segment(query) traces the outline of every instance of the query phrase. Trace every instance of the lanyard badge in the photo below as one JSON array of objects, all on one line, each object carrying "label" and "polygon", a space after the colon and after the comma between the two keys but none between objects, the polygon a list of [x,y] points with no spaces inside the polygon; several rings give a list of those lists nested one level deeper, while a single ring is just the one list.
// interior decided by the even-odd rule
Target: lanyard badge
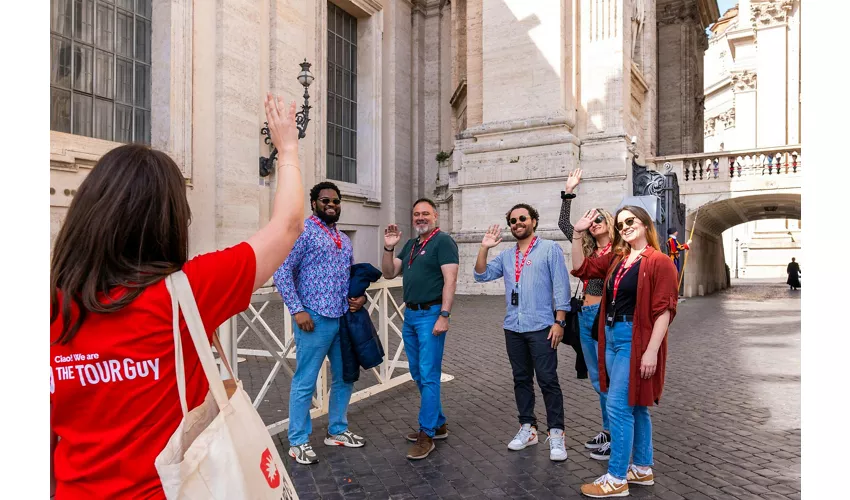
[{"label": "lanyard badge", "polygon": [[519,296],[518,287],[522,272],[523,269],[526,264],[530,263],[527,258],[534,245],[536,245],[537,237],[535,236],[524,253],[521,261],[520,258],[519,246],[518,244],[515,250],[515,286],[511,293],[511,305],[515,306],[519,306]]}]

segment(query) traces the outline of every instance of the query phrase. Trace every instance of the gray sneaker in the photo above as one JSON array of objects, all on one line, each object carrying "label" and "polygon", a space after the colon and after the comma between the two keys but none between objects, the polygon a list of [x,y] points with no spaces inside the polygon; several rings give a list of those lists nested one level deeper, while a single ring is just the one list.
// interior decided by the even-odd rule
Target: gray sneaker
[{"label": "gray sneaker", "polygon": [[560,429],[550,429],[547,441],[549,441],[550,447],[550,460],[555,461],[563,461],[567,459],[567,452],[565,448],[565,440],[564,431]]},{"label": "gray sneaker", "polygon": [[340,434],[334,435],[329,434],[324,438],[324,443],[329,446],[342,446],[356,448],[362,447],[366,444],[364,438],[353,433],[349,429]]},{"label": "gray sneaker", "polygon": [[508,445],[508,449],[515,451],[521,450],[528,446],[538,444],[538,436],[537,429],[529,424],[523,424],[518,432]]},{"label": "gray sneaker", "polygon": [[314,464],[319,461],[316,454],[309,443],[306,443],[301,445],[290,447],[289,451],[289,455],[299,463],[307,465]]}]

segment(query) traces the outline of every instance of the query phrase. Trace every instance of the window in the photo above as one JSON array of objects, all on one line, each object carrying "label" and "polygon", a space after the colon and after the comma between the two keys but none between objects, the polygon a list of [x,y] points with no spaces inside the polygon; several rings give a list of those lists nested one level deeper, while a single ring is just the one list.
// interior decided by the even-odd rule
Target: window
[{"label": "window", "polygon": [[58,131],[119,142],[136,142],[149,144],[151,132],[151,20],[152,0],[51,0],[50,130]]},{"label": "window", "polygon": [[356,41],[357,35],[357,19],[332,3],[328,3],[328,80],[327,141],[327,178],[352,183],[357,181],[356,171],[357,91],[356,85],[357,51]]}]

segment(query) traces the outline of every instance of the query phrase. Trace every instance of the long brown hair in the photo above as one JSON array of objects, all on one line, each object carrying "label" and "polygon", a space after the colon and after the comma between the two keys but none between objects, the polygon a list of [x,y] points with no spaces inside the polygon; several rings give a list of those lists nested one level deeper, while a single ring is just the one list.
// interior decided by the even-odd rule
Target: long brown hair
[{"label": "long brown hair", "polygon": [[[646,228],[646,238],[648,245],[655,249],[660,251],[660,246],[656,229],[651,217],[643,208],[637,206],[627,205],[619,209],[614,217],[615,224],[618,219],[620,213],[627,211],[631,212]],[[619,231],[615,231],[615,235],[612,247],[614,252],[621,256],[627,255],[630,250],[630,246],[622,237]]]},{"label": "long brown hair", "polygon": [[[51,262],[51,325],[60,313],[59,296],[61,292],[62,331],[56,342],[66,344],[73,339],[89,312],[100,313],[115,312],[127,306],[149,286],[181,268],[188,259],[188,229],[191,213],[186,195],[184,178],[174,161],[164,153],[142,145],[131,144],[118,147],[104,154],[80,186],[68,209],[66,217],[56,239]],[[127,292],[114,297],[109,293],[116,287],[123,287]],[[72,325],[72,302],[77,306],[78,314]]]}]

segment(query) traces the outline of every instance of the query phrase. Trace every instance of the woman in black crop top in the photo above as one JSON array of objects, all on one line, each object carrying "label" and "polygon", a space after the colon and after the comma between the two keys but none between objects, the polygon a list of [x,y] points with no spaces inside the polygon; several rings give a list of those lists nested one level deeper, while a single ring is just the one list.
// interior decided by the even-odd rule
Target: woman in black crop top
[{"label": "woman in black crop top", "polygon": [[[597,316],[604,286],[602,278],[583,281],[584,295],[582,308],[578,315],[580,330],[581,350],[588,369],[588,375],[594,389],[599,395],[602,418],[602,431],[584,444],[591,451],[591,457],[600,460],[607,460],[610,454],[610,436],[606,406],[606,394],[600,391],[598,363],[598,343],[593,337],[592,326]],[[597,209],[599,215],[589,229],[583,236],[582,245],[584,257],[605,255],[611,251],[611,245],[614,238],[614,224],[612,215],[603,209]],[[561,194],[562,202],[558,226],[570,242],[573,238],[573,226],[570,221],[571,200],[575,197],[574,191],[580,182],[582,173],[581,168],[570,172],[564,190]],[[573,269],[577,269],[576,262],[573,258]]]}]

